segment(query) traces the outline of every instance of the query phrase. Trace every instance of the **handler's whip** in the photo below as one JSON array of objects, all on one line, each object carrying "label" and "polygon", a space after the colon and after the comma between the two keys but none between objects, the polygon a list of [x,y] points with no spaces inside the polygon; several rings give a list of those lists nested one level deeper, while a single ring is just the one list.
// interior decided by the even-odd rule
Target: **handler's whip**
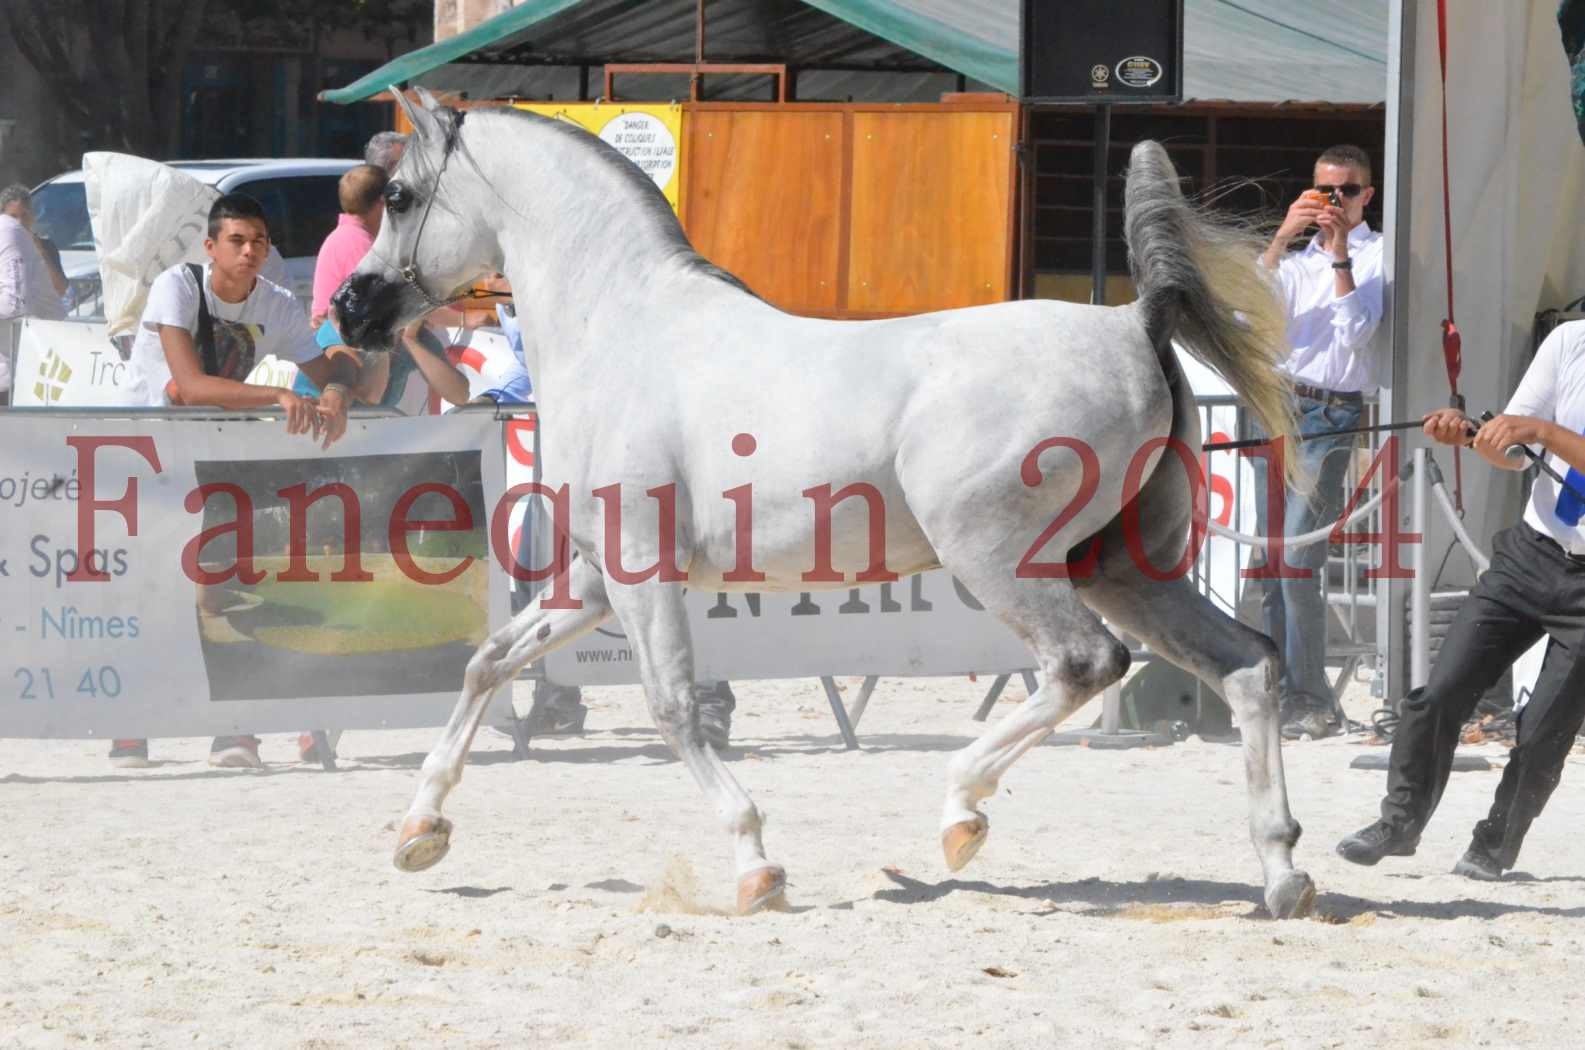
[{"label": "handler's whip", "polygon": [[[1328,431],[1296,435],[1294,439],[1301,442],[1321,438],[1416,428],[1420,428],[1423,424],[1422,420],[1379,424],[1333,431]],[[1269,444],[1272,439],[1266,438],[1252,438],[1202,444],[1202,451],[1206,452],[1243,449]]]},{"label": "handler's whip", "polygon": [[[1585,493],[1578,489],[1546,461],[1545,457],[1535,452],[1526,445],[1516,444],[1503,450],[1504,457],[1513,458],[1521,454],[1526,457],[1541,470],[1584,503]],[[1296,435],[1295,440],[1300,442],[1322,438],[1368,433],[1419,428],[1423,426],[1423,420],[1389,423],[1339,430]],[[1202,444],[1202,451],[1206,452],[1243,449],[1269,444],[1272,439],[1266,438],[1245,439]],[[1472,439],[1480,427],[1476,421],[1465,417],[1471,426],[1469,435]],[[1488,422],[1495,417],[1488,411],[1482,414],[1479,423]]]}]

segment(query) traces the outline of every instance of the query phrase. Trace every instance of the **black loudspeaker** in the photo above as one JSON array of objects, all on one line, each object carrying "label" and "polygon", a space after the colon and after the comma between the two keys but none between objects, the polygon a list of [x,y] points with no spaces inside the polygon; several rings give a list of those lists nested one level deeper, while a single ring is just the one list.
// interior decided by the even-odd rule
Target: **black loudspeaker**
[{"label": "black loudspeaker", "polygon": [[1022,0],[1020,95],[1026,103],[1157,103],[1181,101],[1183,92],[1183,0]]}]

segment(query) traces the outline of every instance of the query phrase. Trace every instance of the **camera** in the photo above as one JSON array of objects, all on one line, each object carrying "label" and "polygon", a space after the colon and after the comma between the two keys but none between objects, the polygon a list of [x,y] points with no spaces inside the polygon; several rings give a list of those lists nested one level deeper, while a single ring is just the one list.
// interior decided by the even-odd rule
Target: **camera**
[{"label": "camera", "polygon": [[1344,204],[1343,198],[1340,189],[1334,188],[1328,193],[1328,201],[1331,206],[1338,208],[1342,208]]}]

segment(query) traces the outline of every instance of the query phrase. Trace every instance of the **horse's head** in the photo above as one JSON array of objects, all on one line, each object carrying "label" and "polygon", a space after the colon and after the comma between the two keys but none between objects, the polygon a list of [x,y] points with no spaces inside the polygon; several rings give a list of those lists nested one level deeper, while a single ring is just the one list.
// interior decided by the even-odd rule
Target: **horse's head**
[{"label": "horse's head", "polygon": [[384,218],[372,249],[330,300],[339,331],[351,346],[388,347],[401,327],[459,296],[460,292],[479,277],[499,269],[499,246],[490,225],[460,207],[472,190],[480,189],[473,165],[457,163],[464,113],[439,105],[429,93],[419,88],[421,109],[393,86],[392,93],[415,130],[386,188]]}]

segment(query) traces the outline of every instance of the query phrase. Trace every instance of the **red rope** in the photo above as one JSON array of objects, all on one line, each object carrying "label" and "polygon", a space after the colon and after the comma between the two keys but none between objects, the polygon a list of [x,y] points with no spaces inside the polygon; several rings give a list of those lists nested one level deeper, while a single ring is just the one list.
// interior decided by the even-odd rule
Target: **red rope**
[{"label": "red rope", "polygon": [[[1443,353],[1450,391],[1450,405],[1464,411],[1464,400],[1457,390],[1462,365],[1461,338],[1454,319],[1454,290],[1447,109],[1447,33],[1446,0],[1437,0],[1438,35],[1441,81],[1442,163],[1447,315],[1441,324]],[[1461,449],[1455,448],[1455,505],[1458,512],[1463,514]]]}]

